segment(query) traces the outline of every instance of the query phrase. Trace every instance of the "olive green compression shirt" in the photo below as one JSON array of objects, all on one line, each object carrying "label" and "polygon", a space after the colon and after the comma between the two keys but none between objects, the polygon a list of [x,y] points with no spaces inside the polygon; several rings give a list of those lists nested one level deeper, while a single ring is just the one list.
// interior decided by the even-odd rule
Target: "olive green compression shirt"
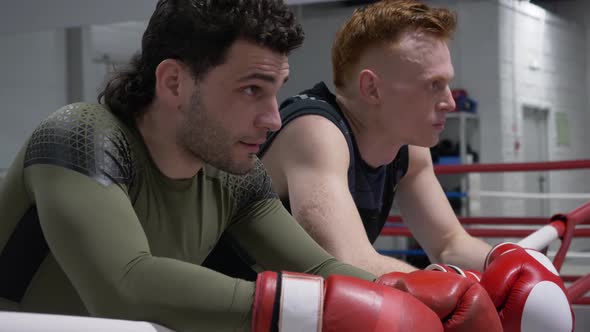
[{"label": "olive green compression shirt", "polygon": [[287,270],[323,275],[340,274],[373,280],[376,276],[336,260],[315,243],[284,208],[271,189],[270,180],[260,161],[256,160],[253,170],[244,176],[231,175],[206,164],[192,179],[173,180],[164,176],[154,164],[137,129],[126,125],[101,105],[79,103],[66,106],[53,114],[37,127],[17,156],[0,185],[0,310],[82,315],[154,322],[178,331],[249,331],[255,284],[226,276],[199,266],[224,232],[229,232],[241,249],[256,261],[258,270]]}]

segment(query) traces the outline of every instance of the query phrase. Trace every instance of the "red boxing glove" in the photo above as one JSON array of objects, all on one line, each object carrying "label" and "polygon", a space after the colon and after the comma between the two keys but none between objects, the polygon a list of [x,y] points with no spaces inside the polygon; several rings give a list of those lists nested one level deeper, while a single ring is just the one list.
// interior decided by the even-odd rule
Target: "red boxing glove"
[{"label": "red boxing glove", "polygon": [[474,270],[464,270],[454,265],[448,264],[431,264],[425,268],[425,270],[438,271],[458,274],[475,282],[481,282],[481,272]]},{"label": "red boxing glove", "polygon": [[404,291],[414,296],[435,312],[443,322],[445,332],[477,331],[502,332],[502,326],[497,312],[485,289],[476,282],[458,275],[433,271],[417,271],[405,274],[398,272],[391,273],[381,276],[376,282]]},{"label": "red boxing glove", "polygon": [[284,272],[280,273],[265,272],[258,274],[253,308],[252,332],[269,332],[273,331],[288,332],[300,331],[313,332],[381,332],[426,331],[440,332],[444,329],[437,315],[422,303],[408,294],[371,282],[351,277],[335,275],[326,279],[313,275]]},{"label": "red boxing glove", "polygon": [[563,282],[557,271],[549,259],[537,250],[525,249],[513,243],[501,243],[493,248],[487,256],[480,284],[487,290],[499,313],[505,331],[512,332],[545,331],[550,332],[556,331],[573,332],[574,316],[571,305],[568,300]]}]

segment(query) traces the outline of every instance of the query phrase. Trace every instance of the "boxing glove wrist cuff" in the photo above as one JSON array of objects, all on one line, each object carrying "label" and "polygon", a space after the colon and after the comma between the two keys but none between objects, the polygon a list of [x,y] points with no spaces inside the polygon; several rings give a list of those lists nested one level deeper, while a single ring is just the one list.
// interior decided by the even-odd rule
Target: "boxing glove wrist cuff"
[{"label": "boxing glove wrist cuff", "polygon": [[[253,321],[254,330],[279,331],[321,331],[322,315],[323,310],[324,280],[321,276],[308,275],[286,272],[278,273],[266,272],[258,276]],[[268,325],[269,329],[261,328]]]}]

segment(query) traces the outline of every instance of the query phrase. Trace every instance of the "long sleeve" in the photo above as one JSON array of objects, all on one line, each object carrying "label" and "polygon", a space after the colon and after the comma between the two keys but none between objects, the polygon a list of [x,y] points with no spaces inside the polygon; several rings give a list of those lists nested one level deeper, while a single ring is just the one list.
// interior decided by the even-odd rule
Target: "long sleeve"
[{"label": "long sleeve", "polygon": [[26,168],[25,179],[37,206],[40,222],[50,250],[73,284],[92,316],[151,321],[179,331],[226,331],[249,330],[250,313],[254,289],[253,283],[231,278],[194,264],[177,260],[152,256],[146,236],[123,187],[112,184],[106,186],[87,176],[59,166],[49,165],[34,165]]}]

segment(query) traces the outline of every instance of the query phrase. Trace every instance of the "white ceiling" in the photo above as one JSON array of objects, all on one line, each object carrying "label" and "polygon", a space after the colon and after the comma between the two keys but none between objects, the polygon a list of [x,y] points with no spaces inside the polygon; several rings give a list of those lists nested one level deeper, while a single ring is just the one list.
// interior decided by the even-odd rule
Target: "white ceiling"
[{"label": "white ceiling", "polygon": [[[141,38],[147,26],[147,19],[139,21],[131,21],[116,23],[95,25],[91,26],[92,43],[94,51],[93,57],[95,61],[103,62],[105,60],[111,63],[125,63],[129,60],[130,56],[139,50],[141,46]],[[305,0],[291,1],[287,0],[288,4],[318,3],[323,1],[313,0]],[[327,2],[330,0],[325,0],[322,2]],[[108,56],[108,61],[104,58]]]},{"label": "white ceiling", "polygon": [[[0,34],[12,34],[85,25],[101,25],[119,22],[148,20],[158,0],[0,0]],[[335,1],[339,0],[286,0],[286,3],[292,5]]]},{"label": "white ceiling", "polygon": [[99,24],[106,24],[134,20],[146,20],[153,10],[157,0],[17,0],[0,0],[0,34],[12,34],[68,27]]}]

